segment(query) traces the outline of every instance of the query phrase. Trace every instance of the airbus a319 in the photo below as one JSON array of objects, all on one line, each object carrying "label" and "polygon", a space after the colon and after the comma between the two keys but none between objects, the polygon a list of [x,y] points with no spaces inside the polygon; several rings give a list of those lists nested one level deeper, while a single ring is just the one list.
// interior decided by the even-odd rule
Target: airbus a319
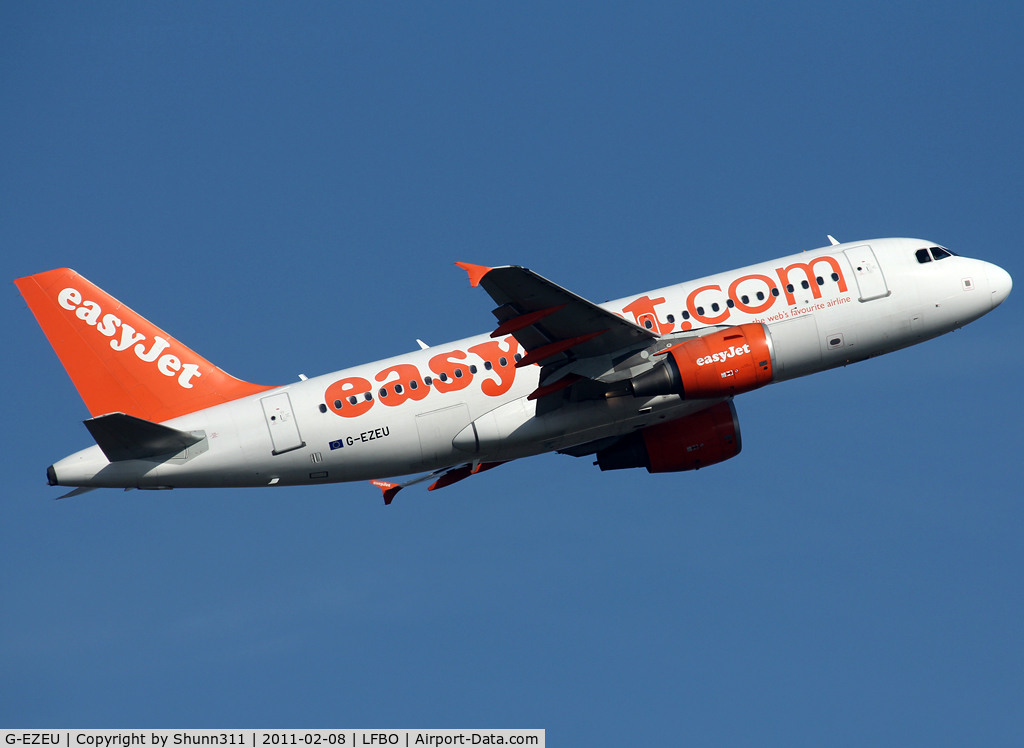
[{"label": "airbus a319", "polygon": [[520,266],[490,267],[457,263],[494,300],[495,329],[485,334],[281,386],[256,385],[232,377],[70,269],[56,269],[14,281],[93,416],[84,422],[96,443],[48,467],[48,484],[75,488],[66,497],[97,488],[149,489],[284,486],[368,480],[380,488],[388,505],[402,487],[423,481],[435,490],[508,461],[554,451],[578,457],[592,456],[601,470],[643,468],[653,473],[695,470],[734,458],[742,448],[734,397],[764,386],[853,363],[932,339],[982,317],[1005,300],[1013,287],[1009,274],[991,263],[962,257],[932,242],[897,237],[831,246],[597,305]]}]

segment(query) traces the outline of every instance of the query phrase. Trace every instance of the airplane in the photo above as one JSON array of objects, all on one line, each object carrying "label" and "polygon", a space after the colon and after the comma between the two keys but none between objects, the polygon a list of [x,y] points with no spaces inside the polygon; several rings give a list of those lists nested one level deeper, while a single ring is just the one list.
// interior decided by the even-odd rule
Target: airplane
[{"label": "airplane", "polygon": [[230,376],[70,269],[58,269],[17,279],[16,284],[93,416],[84,422],[96,443],[47,467],[48,485],[75,488],[63,498],[99,488],[149,489],[280,486],[369,481],[379,488],[387,505],[403,487],[430,480],[433,491],[513,460],[549,452],[592,457],[601,470],[641,468],[653,473],[695,470],[731,459],[741,452],[742,442],[734,397],[762,387],[875,357],[946,334],[988,313],[1006,299],[1012,287],[1011,275],[994,264],[961,256],[933,242],[901,237],[842,243],[829,236],[830,246],[600,304],[592,303],[523,267],[456,264],[495,301],[496,328],[489,333],[417,351],[281,386],[256,385]]}]

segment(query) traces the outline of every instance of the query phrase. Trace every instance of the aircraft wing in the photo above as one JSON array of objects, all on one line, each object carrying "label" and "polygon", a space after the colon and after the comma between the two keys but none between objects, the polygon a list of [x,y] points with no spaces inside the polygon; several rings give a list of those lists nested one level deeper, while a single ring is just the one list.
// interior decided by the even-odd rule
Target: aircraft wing
[{"label": "aircraft wing", "polygon": [[502,465],[505,462],[484,462],[474,461],[437,470],[401,483],[394,483],[380,479],[368,481],[373,485],[381,489],[385,505],[390,505],[399,491],[406,487],[433,479],[437,479],[428,487],[428,491],[436,490],[460,481],[470,476]]},{"label": "aircraft wing", "polygon": [[528,353],[516,366],[533,364],[556,365],[572,360],[609,355],[643,341],[659,338],[658,334],[612,313],[523,267],[507,266],[492,268],[464,263],[455,263],[468,272],[472,286],[481,286],[499,306],[493,311],[500,324],[490,336],[497,337],[512,334]]}]

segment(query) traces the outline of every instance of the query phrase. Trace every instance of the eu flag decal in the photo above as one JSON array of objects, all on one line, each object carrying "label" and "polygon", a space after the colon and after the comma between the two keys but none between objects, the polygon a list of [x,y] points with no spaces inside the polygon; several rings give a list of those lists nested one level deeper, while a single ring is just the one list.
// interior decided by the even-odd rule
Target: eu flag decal
[{"label": "eu flag decal", "polygon": [[343,440],[330,441],[329,445],[331,450],[340,449],[344,446]]}]

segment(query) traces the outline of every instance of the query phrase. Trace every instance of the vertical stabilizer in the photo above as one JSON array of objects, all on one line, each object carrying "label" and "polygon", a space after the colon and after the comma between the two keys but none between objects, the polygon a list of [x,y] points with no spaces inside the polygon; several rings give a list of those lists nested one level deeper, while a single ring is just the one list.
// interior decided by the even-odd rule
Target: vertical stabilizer
[{"label": "vertical stabilizer", "polygon": [[241,381],[229,375],[200,356],[72,270],[64,268],[17,279],[15,283],[68,373],[92,416],[118,412],[155,422],[159,422],[272,388]]}]

